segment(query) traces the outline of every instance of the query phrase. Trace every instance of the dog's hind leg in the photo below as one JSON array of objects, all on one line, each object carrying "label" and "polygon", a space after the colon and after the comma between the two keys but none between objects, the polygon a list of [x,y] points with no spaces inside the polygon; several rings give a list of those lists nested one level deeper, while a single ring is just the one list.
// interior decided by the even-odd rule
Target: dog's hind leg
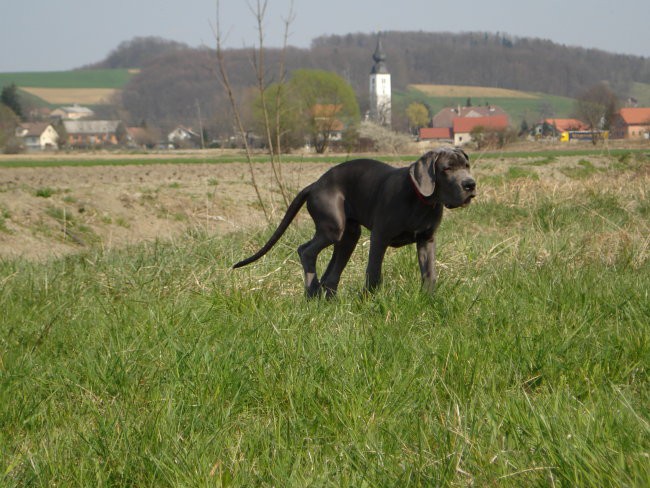
[{"label": "dog's hind leg", "polygon": [[320,283],[317,276],[317,271],[316,267],[318,255],[322,250],[333,243],[333,240],[329,238],[324,233],[317,231],[311,240],[298,247],[298,252],[304,273],[305,291],[306,296],[310,298],[316,296],[320,293]]},{"label": "dog's hind leg", "polygon": [[334,193],[313,193],[307,202],[307,208],[314,222],[316,229],[314,237],[308,242],[298,247],[298,252],[304,272],[305,284],[305,291],[308,298],[318,295],[322,289],[318,280],[316,268],[317,259],[320,252],[329,245],[340,242],[345,230],[345,216],[342,195]]},{"label": "dog's hind leg", "polygon": [[327,298],[332,297],[336,294],[341,275],[351,256],[358,242],[361,232],[361,228],[359,224],[355,222],[347,222],[343,235],[340,240],[335,244],[333,255],[323,276],[321,285],[325,290]]}]

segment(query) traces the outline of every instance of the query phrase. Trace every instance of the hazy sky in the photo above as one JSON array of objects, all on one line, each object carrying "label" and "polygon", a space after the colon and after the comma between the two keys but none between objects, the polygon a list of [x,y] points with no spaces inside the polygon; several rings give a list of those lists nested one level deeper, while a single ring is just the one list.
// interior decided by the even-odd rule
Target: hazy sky
[{"label": "hazy sky", "polygon": [[[288,44],[308,48],[312,39],[325,34],[369,33],[380,30],[465,32],[470,31],[503,32],[511,35],[549,39],[558,43],[650,57],[650,0],[543,0],[468,0],[462,1],[414,0],[294,0],[294,15]],[[216,0],[1,0],[0,15],[0,72],[65,70],[101,60],[121,42],[139,36],[157,36],[194,46],[215,44],[212,29],[216,19]],[[248,7],[258,0],[220,0],[221,27],[227,34],[227,47],[253,46],[257,39],[255,19]],[[267,46],[282,45],[284,22],[289,10],[290,0],[268,0],[264,32]]]}]

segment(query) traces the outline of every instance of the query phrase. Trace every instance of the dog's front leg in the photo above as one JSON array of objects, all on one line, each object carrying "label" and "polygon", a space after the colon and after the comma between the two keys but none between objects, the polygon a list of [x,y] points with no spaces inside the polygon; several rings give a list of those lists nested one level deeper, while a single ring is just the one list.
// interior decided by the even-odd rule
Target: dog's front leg
[{"label": "dog's front leg", "polygon": [[422,289],[430,293],[433,293],[437,279],[437,275],[435,259],[436,250],[435,235],[424,237],[419,237],[416,243],[418,256],[418,260],[422,279]]},{"label": "dog's front leg", "polygon": [[381,283],[382,277],[382,265],[384,257],[388,244],[386,240],[372,232],[370,242],[369,259],[366,274],[366,289],[371,292],[375,290]]}]

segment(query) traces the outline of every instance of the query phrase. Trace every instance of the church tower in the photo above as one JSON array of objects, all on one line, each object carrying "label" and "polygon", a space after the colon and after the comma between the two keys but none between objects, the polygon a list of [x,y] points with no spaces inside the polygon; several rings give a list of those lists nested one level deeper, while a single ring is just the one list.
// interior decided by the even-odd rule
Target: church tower
[{"label": "church tower", "polygon": [[381,39],[381,34],[378,33],[376,50],[373,55],[374,64],[371,70],[369,81],[370,107],[370,119],[378,124],[389,127],[391,126],[391,77],[386,66],[386,56],[383,50]]}]

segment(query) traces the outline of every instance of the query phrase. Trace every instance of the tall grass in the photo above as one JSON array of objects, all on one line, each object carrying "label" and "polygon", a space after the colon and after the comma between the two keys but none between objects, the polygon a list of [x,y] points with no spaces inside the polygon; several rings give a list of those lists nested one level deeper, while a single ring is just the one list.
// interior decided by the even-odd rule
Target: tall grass
[{"label": "tall grass", "polygon": [[647,486],[650,481],[650,402],[648,372],[650,353],[650,280],[646,165],[635,170],[602,173],[563,182],[519,178],[481,186],[481,197],[468,209],[447,212],[439,234],[439,286],[433,298],[419,292],[415,251],[407,247],[387,253],[384,286],[371,298],[361,294],[367,247],[366,234],[344,277],[338,299],[305,301],[294,247],[308,238],[312,228],[293,228],[261,262],[233,273],[228,266],[258,247],[268,232],[216,238],[193,231],[175,242],[155,242],[112,253],[90,252],[41,264],[12,260],[0,262],[0,484],[7,486],[416,486]]}]

